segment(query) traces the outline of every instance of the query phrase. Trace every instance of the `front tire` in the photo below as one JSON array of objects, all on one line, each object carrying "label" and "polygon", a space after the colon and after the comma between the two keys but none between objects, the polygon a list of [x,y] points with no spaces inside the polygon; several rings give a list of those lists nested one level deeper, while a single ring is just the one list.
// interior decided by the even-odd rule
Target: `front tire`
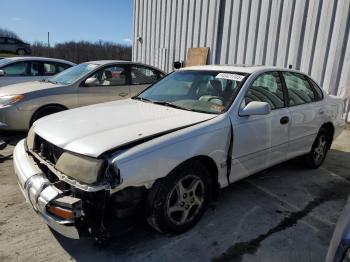
[{"label": "front tire", "polygon": [[52,105],[54,106],[46,106],[40,109],[36,112],[34,114],[32,117],[30,124],[30,128],[32,126],[35,121],[43,117],[56,113],[66,110],[63,108],[58,106]]},{"label": "front tire", "polygon": [[149,194],[147,206],[147,221],[156,230],[163,233],[171,233],[175,234],[185,232],[194,226],[200,219],[206,208],[211,196],[211,182],[210,175],[206,168],[198,161],[192,161],[181,165],[172,172],[166,177],[157,182],[152,188]]},{"label": "front tire", "polygon": [[327,129],[321,128],[312,146],[312,148],[310,152],[306,155],[305,155],[304,159],[307,167],[311,169],[315,169],[322,165],[326,157],[328,151],[330,147],[330,135]]}]

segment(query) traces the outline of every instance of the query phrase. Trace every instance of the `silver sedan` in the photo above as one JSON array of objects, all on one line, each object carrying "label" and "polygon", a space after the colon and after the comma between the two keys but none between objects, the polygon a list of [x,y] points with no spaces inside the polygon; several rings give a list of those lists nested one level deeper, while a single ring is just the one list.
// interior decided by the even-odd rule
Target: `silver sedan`
[{"label": "silver sedan", "polygon": [[42,117],[68,109],[104,102],[117,100],[131,97],[137,94],[153,83],[157,81],[164,76],[164,72],[152,67],[138,63],[134,63],[125,61],[109,61],[94,61],[80,64],[70,68],[54,76],[47,80],[24,83],[2,87],[0,89],[0,130],[28,130],[32,123]]},{"label": "silver sedan", "polygon": [[65,60],[49,58],[41,57],[7,57],[0,60],[0,87],[8,85],[26,82],[39,80],[46,79],[67,69],[75,65],[74,63]]}]

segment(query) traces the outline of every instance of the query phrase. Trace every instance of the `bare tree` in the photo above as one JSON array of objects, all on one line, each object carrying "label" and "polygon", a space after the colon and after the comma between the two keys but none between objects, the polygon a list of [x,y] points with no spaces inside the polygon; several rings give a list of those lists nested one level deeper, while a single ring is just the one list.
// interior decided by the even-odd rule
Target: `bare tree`
[{"label": "bare tree", "polygon": [[[77,42],[73,41],[56,44],[56,46],[48,47],[46,43],[40,42],[35,42],[31,45],[32,51],[32,55],[37,56],[42,56],[63,59],[78,63],[95,60],[131,60],[132,52],[131,46],[109,42],[100,40],[94,43],[86,41],[81,41]],[[5,29],[0,28],[0,36],[6,37],[10,37],[20,39],[18,35],[12,31]]]},{"label": "bare tree", "polygon": [[20,38],[17,34],[10,30],[6,29],[0,28],[0,37],[8,37],[17,39],[21,39]]},{"label": "bare tree", "polygon": [[36,56],[43,56],[63,59],[78,63],[95,60],[105,60],[103,59],[112,60],[131,60],[132,50],[131,46],[102,41],[102,40],[97,41],[99,42],[93,43],[85,41],[75,42],[74,41],[56,44],[56,45],[52,47],[48,47],[45,43],[40,42],[36,42],[32,44],[32,54]]}]

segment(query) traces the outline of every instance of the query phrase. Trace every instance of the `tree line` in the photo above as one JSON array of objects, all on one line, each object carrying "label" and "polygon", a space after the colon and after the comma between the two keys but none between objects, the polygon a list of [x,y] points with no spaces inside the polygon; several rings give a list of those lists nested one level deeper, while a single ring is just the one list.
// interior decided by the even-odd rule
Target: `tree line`
[{"label": "tree line", "polygon": [[86,41],[81,41],[77,42],[73,41],[69,41],[71,42],[59,43],[52,47],[48,47],[47,45],[40,42],[36,42],[31,45],[32,53],[33,56],[40,56],[49,57],[67,60],[76,63],[80,63],[88,61],[99,60],[131,60],[132,54],[132,50],[131,46],[113,43],[112,42],[100,41],[93,43]]},{"label": "tree line", "polygon": [[15,33],[12,31],[6,29],[0,28],[0,38],[1,36],[4,37],[8,37],[17,39],[21,40],[19,36]]},{"label": "tree line", "polygon": [[[55,58],[67,60],[78,64],[83,62],[97,60],[125,60],[130,61],[132,57],[132,47],[128,45],[119,44],[100,40],[94,43],[87,41],[71,41],[57,44],[51,47],[49,47],[46,43],[40,42],[34,42],[31,46],[33,56],[39,56]],[[6,29],[0,28],[0,36],[13,38],[22,40],[15,32]]]}]

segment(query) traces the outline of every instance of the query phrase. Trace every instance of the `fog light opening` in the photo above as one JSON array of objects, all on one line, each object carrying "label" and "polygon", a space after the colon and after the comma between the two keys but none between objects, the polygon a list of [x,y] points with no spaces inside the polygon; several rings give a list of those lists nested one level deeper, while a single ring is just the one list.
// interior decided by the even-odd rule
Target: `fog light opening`
[{"label": "fog light opening", "polygon": [[47,207],[47,211],[52,214],[58,217],[63,218],[68,220],[72,220],[75,216],[74,217],[74,212],[73,210],[60,207],[51,205]]}]

